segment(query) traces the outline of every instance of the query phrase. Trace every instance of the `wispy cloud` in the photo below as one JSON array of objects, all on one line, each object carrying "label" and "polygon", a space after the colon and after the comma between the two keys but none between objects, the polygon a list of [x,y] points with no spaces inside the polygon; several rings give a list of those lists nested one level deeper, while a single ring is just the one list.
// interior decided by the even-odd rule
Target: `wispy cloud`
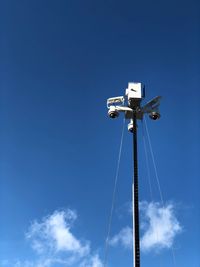
[{"label": "wispy cloud", "polygon": [[103,267],[103,265],[99,257],[99,255],[95,254],[97,255],[95,255],[84,260],[80,265],[80,267]]},{"label": "wispy cloud", "polygon": [[125,248],[126,248],[130,249],[132,246],[132,229],[128,226],[124,228],[120,231],[120,232],[111,239],[110,239],[109,243],[111,246],[115,246],[119,244],[120,244]]},{"label": "wispy cloud", "polygon": [[164,248],[168,248],[172,247],[174,240],[176,235],[181,232],[182,228],[180,224],[175,216],[173,204],[169,204],[163,207],[160,203],[153,203],[141,202],[141,210],[144,215],[144,220],[146,219],[147,223],[144,227],[144,233],[141,239],[141,247],[143,251],[148,251],[152,249],[158,250]]},{"label": "wispy cloud", "polygon": [[[170,204],[163,206],[157,202],[140,202],[140,210],[142,215],[141,218],[141,227],[142,233],[140,244],[143,252],[147,252],[151,250],[158,251],[161,249],[173,247],[172,246],[175,238],[177,234],[181,232],[182,228],[180,224],[175,216],[174,209],[174,205]],[[111,246],[121,245],[125,248],[132,249],[132,232],[131,228],[127,226],[121,230],[118,234],[111,238],[109,242]]]},{"label": "wispy cloud", "polygon": [[27,267],[52,267],[57,266],[62,267],[66,266],[87,267],[103,267],[102,263],[99,257],[98,253],[92,252],[91,249],[90,242],[86,240],[83,240],[77,237],[73,234],[72,229],[74,223],[77,218],[77,213],[70,209],[65,210],[58,210],[40,220],[35,220],[30,226],[26,234],[26,239],[29,241],[32,248],[36,254],[35,260],[30,260],[24,261],[18,260],[14,262],[6,261],[2,262],[2,266]]},{"label": "wispy cloud", "polygon": [[89,241],[82,242],[75,237],[71,231],[73,223],[77,218],[76,212],[68,209],[69,210],[56,211],[49,216],[43,218],[41,222],[35,221],[31,224],[30,228],[25,237],[31,242],[32,248],[38,252],[39,254],[44,253],[52,253],[67,252],[75,255],[76,253],[76,257],[82,257],[87,255],[90,251]]}]

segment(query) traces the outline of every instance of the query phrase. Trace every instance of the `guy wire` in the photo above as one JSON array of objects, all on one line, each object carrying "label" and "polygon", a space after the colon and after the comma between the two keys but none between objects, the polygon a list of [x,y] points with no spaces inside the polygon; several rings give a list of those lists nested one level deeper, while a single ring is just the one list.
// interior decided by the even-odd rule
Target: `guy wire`
[{"label": "guy wire", "polygon": [[[149,133],[145,117],[144,118],[145,128],[147,133],[147,137],[150,150],[150,153],[152,158],[155,174],[158,188],[160,196],[161,202],[162,207],[164,208],[164,202],[163,195],[161,189],[160,182],[159,180],[157,167],[155,161],[155,159],[153,151],[151,142]],[[176,262],[174,249],[175,248],[171,247],[171,250],[173,262],[174,266],[176,267]]]},{"label": "guy wire", "polygon": [[119,170],[121,158],[121,155],[123,143],[124,133],[125,119],[124,117],[123,124],[121,138],[119,150],[117,165],[115,178],[114,183],[114,185],[112,197],[112,201],[111,206],[110,213],[108,221],[107,234],[105,242],[105,250],[103,266],[106,267],[106,266],[108,255],[109,241],[111,228],[113,215],[114,208],[116,196],[116,192],[118,179],[119,175]]}]

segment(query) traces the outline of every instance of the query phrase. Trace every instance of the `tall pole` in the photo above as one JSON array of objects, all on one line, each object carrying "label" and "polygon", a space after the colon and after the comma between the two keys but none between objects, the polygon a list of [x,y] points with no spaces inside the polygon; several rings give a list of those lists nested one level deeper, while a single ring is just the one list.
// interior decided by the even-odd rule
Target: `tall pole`
[{"label": "tall pole", "polygon": [[[161,96],[157,96],[142,107],[140,105],[141,101],[144,97],[144,86],[140,83],[130,82],[132,83],[128,83],[128,87],[125,92],[125,96],[123,96],[108,98],[107,101],[108,114],[110,118],[117,118],[120,112],[124,112],[126,119],[130,119],[130,123],[128,125],[128,130],[133,133],[133,161],[134,169],[133,173],[132,196],[132,207],[133,213],[132,217],[133,231],[133,267],[140,267],[140,244],[139,221],[139,198],[138,175],[138,164],[137,141],[137,119],[142,120],[144,115],[147,113],[152,120],[156,120],[160,118],[159,108]],[[125,104],[128,103],[128,106]]]},{"label": "tall pole", "polygon": [[134,265],[132,266],[136,267],[140,267],[140,244],[139,225],[139,201],[138,182],[138,164],[137,145],[137,126],[136,111],[137,110],[133,109],[133,158],[134,170],[133,181],[132,192],[133,200],[132,198],[133,212],[133,243],[134,261],[133,259]]}]

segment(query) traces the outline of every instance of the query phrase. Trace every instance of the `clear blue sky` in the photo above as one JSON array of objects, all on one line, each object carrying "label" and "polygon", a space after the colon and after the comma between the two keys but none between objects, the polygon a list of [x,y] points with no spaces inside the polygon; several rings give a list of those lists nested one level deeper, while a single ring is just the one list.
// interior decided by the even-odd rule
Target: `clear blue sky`
[{"label": "clear blue sky", "polygon": [[[194,0],[172,1],[120,1],[116,0],[98,1],[63,0],[21,1],[6,0],[1,2],[1,41],[0,128],[0,237],[0,261],[7,266],[25,266],[25,262],[36,262],[40,257],[25,236],[34,220],[41,222],[42,218],[62,209],[69,209],[77,212],[78,216],[71,231],[78,240],[90,240],[90,254],[98,254],[102,260],[115,173],[122,126],[122,117],[112,121],[107,117],[106,98],[123,94],[128,82],[133,81],[142,81],[146,86],[146,101],[157,95],[162,95],[161,111],[162,119],[157,122],[148,121],[149,128],[165,202],[174,203],[176,216],[182,228],[182,232],[175,237],[174,244],[177,267],[200,267],[199,249],[200,245],[199,183],[199,136],[200,132],[199,113],[200,28],[199,1]],[[131,218],[126,208],[131,199],[132,159],[131,135],[125,130],[124,142],[115,210],[111,236],[127,225],[131,226]],[[142,267],[160,266],[165,267],[173,266],[170,249],[164,249],[158,253],[152,251],[141,254]],[[108,262],[110,267],[132,266],[131,250],[117,246],[110,248]],[[139,133],[140,200],[149,201],[148,185],[145,169],[141,130]],[[66,266],[55,262],[51,267]],[[155,202],[159,198],[155,193]],[[17,265],[16,260],[23,263]]]}]

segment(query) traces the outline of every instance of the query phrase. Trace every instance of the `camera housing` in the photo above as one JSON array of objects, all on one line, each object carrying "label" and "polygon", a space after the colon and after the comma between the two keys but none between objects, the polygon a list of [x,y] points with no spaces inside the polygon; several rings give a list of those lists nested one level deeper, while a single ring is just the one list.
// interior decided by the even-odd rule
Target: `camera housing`
[{"label": "camera housing", "polygon": [[108,116],[113,119],[118,117],[119,115],[119,113],[115,106],[111,106],[109,107]]},{"label": "camera housing", "polygon": [[149,116],[152,120],[156,120],[160,119],[161,116],[159,112],[157,111],[152,111]]},{"label": "camera housing", "polygon": [[128,131],[132,133],[133,133],[133,122],[131,121],[128,125]]}]

